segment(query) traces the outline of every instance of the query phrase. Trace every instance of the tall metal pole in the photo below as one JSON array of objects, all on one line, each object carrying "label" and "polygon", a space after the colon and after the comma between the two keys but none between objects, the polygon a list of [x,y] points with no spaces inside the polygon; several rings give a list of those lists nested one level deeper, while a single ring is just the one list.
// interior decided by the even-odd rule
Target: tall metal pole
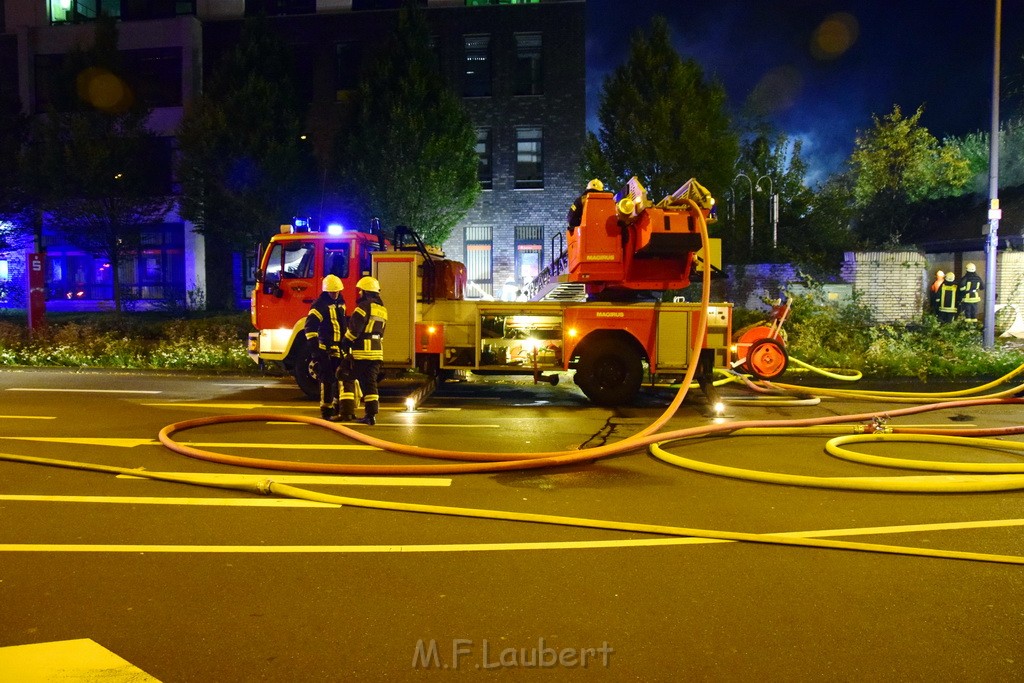
[{"label": "tall metal pole", "polygon": [[753,187],[753,183],[747,175],[741,172],[737,174],[736,179],[741,177],[747,180],[749,189],[750,203],[750,244],[751,258],[753,255],[754,231],[754,208]]},{"label": "tall metal pole", "polygon": [[1000,61],[1001,45],[1001,12],[1002,0],[995,0],[995,10],[991,126],[990,139],[989,190],[990,204],[988,214],[989,226],[986,244],[986,271],[985,307],[983,319],[983,346],[990,350],[994,345],[996,288],[999,221],[1001,217],[998,194],[999,138]]},{"label": "tall metal pole", "polygon": [[777,249],[777,235],[778,213],[777,214],[778,205],[777,201],[778,195],[774,193],[774,189],[773,182],[770,176],[766,174],[758,178],[756,185],[759,192],[762,191],[760,185],[761,181],[767,179],[769,182],[769,195],[768,199],[769,213],[769,220],[772,224],[772,245],[773,249]]}]

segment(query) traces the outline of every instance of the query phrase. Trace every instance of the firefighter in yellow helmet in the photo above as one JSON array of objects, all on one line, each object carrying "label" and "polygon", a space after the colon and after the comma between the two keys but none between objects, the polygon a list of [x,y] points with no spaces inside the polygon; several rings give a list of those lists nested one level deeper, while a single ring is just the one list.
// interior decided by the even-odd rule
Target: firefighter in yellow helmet
[{"label": "firefighter in yellow helmet", "polygon": [[306,340],[312,350],[312,356],[316,376],[320,384],[320,407],[321,417],[326,420],[336,419],[343,410],[339,393],[338,371],[341,361],[341,350],[348,321],[345,311],[345,304],[342,293],[344,286],[340,278],[331,274],[323,278],[321,293],[311,306],[306,318],[304,329]]},{"label": "firefighter in yellow helmet", "polygon": [[958,286],[955,280],[955,275],[951,270],[944,275],[944,282],[939,289],[937,314],[940,320],[945,323],[951,322],[955,319],[957,312],[957,298]]},{"label": "firefighter in yellow helmet", "polygon": [[604,192],[604,186],[601,180],[595,178],[589,181],[584,192],[572,204],[567,214],[567,221],[570,232],[581,224],[583,211],[587,195],[593,192]]},{"label": "firefighter in yellow helmet", "polygon": [[387,311],[380,296],[380,283],[376,278],[366,276],[357,281],[357,303],[350,319],[344,339],[344,348],[352,354],[355,379],[358,383],[362,392],[365,409],[364,417],[354,421],[373,426],[379,409],[378,379],[383,363],[383,339],[388,317]]},{"label": "firefighter in yellow helmet", "polygon": [[968,263],[965,268],[966,273],[962,276],[958,290],[960,311],[966,321],[977,323],[978,305],[981,301],[981,293],[984,289],[983,279],[977,275],[975,263]]}]

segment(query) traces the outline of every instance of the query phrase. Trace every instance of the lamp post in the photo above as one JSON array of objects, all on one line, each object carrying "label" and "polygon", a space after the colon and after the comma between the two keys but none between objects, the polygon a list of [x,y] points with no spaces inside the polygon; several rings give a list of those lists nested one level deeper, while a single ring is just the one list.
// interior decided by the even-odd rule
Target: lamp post
[{"label": "lamp post", "polygon": [[986,243],[986,272],[985,306],[983,320],[983,347],[990,350],[994,345],[996,286],[996,265],[998,250],[998,231],[1001,214],[998,195],[999,135],[1000,63],[1001,35],[1001,12],[1002,0],[995,0],[994,47],[990,144],[988,233]]},{"label": "lamp post", "polygon": [[777,248],[778,226],[778,195],[774,193],[772,178],[767,174],[759,177],[755,185],[758,191],[762,191],[760,184],[762,180],[768,179],[769,185],[769,219],[772,224],[772,244],[773,250]]},{"label": "lamp post", "polygon": [[734,180],[742,177],[748,182],[750,201],[750,244],[751,258],[753,255],[754,229],[754,212],[753,183],[747,175],[741,172],[737,174]]}]

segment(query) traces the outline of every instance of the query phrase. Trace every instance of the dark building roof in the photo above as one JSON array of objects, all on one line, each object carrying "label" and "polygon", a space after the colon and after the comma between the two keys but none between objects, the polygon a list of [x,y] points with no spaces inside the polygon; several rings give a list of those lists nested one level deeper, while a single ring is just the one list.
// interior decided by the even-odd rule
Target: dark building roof
[{"label": "dark building roof", "polygon": [[[936,200],[922,204],[914,216],[911,228],[900,237],[903,243],[916,245],[927,253],[971,251],[984,250],[988,223],[988,212],[989,200],[988,196],[966,195],[966,196]],[[1017,249],[1024,247],[1024,185],[1000,189],[999,197],[1002,214],[998,227],[999,249],[1010,247]]]}]

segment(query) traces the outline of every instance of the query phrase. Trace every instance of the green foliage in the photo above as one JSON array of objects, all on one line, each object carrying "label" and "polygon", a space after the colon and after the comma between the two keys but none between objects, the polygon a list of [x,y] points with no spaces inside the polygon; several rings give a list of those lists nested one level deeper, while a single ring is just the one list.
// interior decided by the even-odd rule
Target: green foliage
[{"label": "green foliage", "polygon": [[442,76],[430,43],[429,31],[422,11],[411,5],[399,12],[397,31],[367,67],[359,83],[353,125],[345,141],[345,171],[355,203],[352,208],[363,224],[376,216],[387,226],[407,225],[419,233],[427,244],[441,244],[472,206],[480,192],[475,130],[462,102]]},{"label": "green foliage", "polygon": [[871,310],[857,300],[839,305],[828,303],[820,288],[812,285],[809,295],[796,296],[791,314],[786,324],[788,349],[790,355],[818,367],[855,369],[864,373],[865,377],[880,379],[913,378],[921,381],[936,380],[963,380],[1001,377],[1024,362],[1024,347],[1002,344],[991,350],[984,349],[980,330],[977,325],[959,319],[950,324],[941,324],[935,316],[927,315],[919,325],[874,324],[871,320]]},{"label": "green foliage", "polygon": [[234,308],[235,294],[231,263],[232,252],[246,250],[275,232],[282,223],[319,202],[320,186],[310,145],[302,139],[304,115],[293,77],[292,56],[288,48],[269,28],[264,17],[246,19],[239,42],[217,62],[202,94],[188,107],[177,132],[180,152],[177,174],[181,183],[179,210],[206,238],[206,278],[210,308],[225,310]]},{"label": "green foliage", "polygon": [[250,372],[257,368],[245,351],[245,338],[249,328],[248,316],[242,315],[180,319],[151,314],[108,316],[101,314],[84,314],[51,322],[45,330],[30,336],[22,321],[0,320],[0,365],[50,366],[84,368],[165,369]]},{"label": "green foliage", "polygon": [[302,197],[309,197],[313,165],[308,146],[301,141],[302,116],[291,72],[291,55],[284,43],[270,31],[263,18],[251,18],[244,23],[240,42],[217,63],[203,93],[187,110],[178,132],[181,155],[178,170],[183,190],[178,203],[183,216],[194,223],[199,231],[229,246],[242,250],[277,230],[278,226],[293,217]]},{"label": "green foliage", "polygon": [[[1018,116],[1005,122],[1000,128],[999,177],[1000,187],[1012,187],[1024,185],[1024,116]],[[960,138],[951,138],[948,142],[957,148],[969,164],[971,179],[964,189],[978,195],[985,195],[988,191],[989,175],[990,133],[981,131],[968,134]]]},{"label": "green foliage", "polygon": [[717,197],[730,185],[739,142],[731,127],[724,88],[716,81],[706,79],[699,64],[691,59],[683,60],[672,46],[665,18],[655,17],[648,35],[640,31],[633,37],[629,59],[604,80],[598,112],[599,134],[589,136],[585,148],[581,181],[598,176],[608,186],[616,189],[635,175],[645,184],[654,202],[674,191],[690,177],[695,177]]},{"label": "green foliage", "polygon": [[854,178],[853,194],[856,206],[862,211],[857,227],[860,235],[875,244],[895,239],[907,228],[910,218],[910,205],[916,201],[958,194],[971,178],[970,164],[955,144],[938,142],[920,123],[923,106],[910,117],[904,117],[899,106],[894,106],[893,111],[884,117],[873,116],[874,128],[857,136],[850,163]]}]

